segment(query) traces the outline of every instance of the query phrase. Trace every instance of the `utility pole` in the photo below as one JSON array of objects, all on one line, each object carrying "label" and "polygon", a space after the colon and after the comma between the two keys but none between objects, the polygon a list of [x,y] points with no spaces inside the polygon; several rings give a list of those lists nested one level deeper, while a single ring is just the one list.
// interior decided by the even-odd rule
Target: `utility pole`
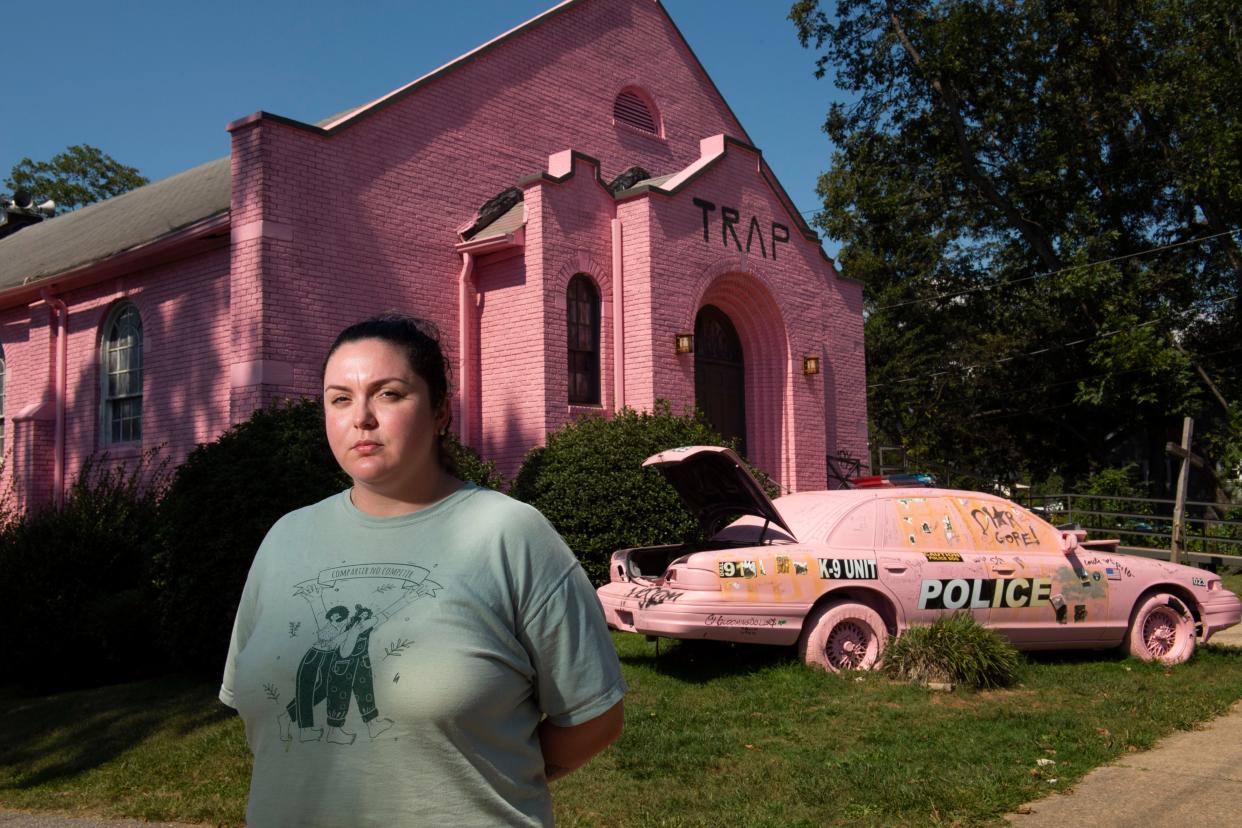
[{"label": "utility pole", "polygon": [[1181,444],[1181,463],[1177,486],[1173,518],[1171,545],[1171,562],[1180,563],[1185,551],[1186,542],[1185,517],[1185,506],[1188,484],[1189,470],[1191,462],[1191,442],[1193,430],[1193,419],[1187,416],[1184,420],[1183,433]]}]

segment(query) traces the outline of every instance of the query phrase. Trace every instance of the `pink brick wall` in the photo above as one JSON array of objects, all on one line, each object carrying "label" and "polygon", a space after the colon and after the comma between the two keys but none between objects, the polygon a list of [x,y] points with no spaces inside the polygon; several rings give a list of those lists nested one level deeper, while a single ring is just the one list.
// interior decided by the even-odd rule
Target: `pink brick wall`
[{"label": "pink brick wall", "polygon": [[[818,243],[801,238],[794,218],[759,172],[757,153],[730,143],[723,158],[673,196],[650,195],[647,244],[626,244],[626,284],[648,282],[651,292],[642,298],[640,288],[626,295],[627,317],[637,332],[626,340],[651,357],[650,377],[638,380],[646,395],[630,395],[635,404],[647,405],[656,397],[666,397],[678,405],[694,401],[693,357],[673,354],[673,334],[693,330],[696,312],[707,303],[721,308],[735,324],[744,349],[748,454],[786,490],[824,487],[826,476],[825,453],[858,446],[857,435],[865,442],[864,368],[861,349],[854,351],[853,333],[861,337],[861,295],[856,284],[841,280],[820,253]],[[858,395],[835,397],[830,410],[823,386],[828,375],[804,376],[800,370],[803,355],[818,355],[825,364],[831,357],[835,382],[859,390]],[[693,199],[715,205],[707,214],[707,235],[704,239],[704,210]],[[725,207],[738,214],[730,229],[723,225]],[[786,235],[774,222],[787,227],[789,241],[772,244],[773,235]],[[842,421],[850,439],[843,444]]]},{"label": "pink brick wall", "polygon": [[[457,280],[462,262],[452,249],[457,230],[489,198],[529,174],[545,169],[549,154],[574,147],[599,159],[606,179],[637,163],[655,174],[675,171],[697,157],[699,136],[723,132],[738,135],[742,131],[656,5],[648,0],[613,0],[572,5],[327,136],[261,117],[234,128],[234,227],[261,219],[289,227],[292,240],[258,239],[233,252],[233,312],[238,361],[269,359],[292,365],[293,387],[259,389],[257,401],[291,390],[317,394],[319,364],[330,339],[342,326],[379,311],[397,309],[426,316],[441,326],[450,358],[457,366]],[[667,127],[667,139],[612,124],[614,94],[631,84],[650,91]],[[521,434],[543,431],[550,408],[522,410],[511,427]],[[555,271],[569,260],[558,250],[546,262]],[[554,368],[541,382],[546,389],[564,381]],[[530,261],[541,252],[527,250],[527,277],[532,280]],[[262,332],[262,346],[250,342],[253,332]],[[234,420],[248,412],[235,402]],[[607,266],[607,253],[595,260]]]},{"label": "pink brick wall", "polygon": [[[228,370],[224,360],[229,350],[227,251],[223,246],[185,260],[133,272],[60,295],[69,308],[65,432],[65,482],[73,482],[87,457],[103,455],[127,463],[134,463],[144,450],[156,448],[175,465],[198,443],[214,439],[228,424]],[[135,304],[143,322],[143,442],[106,446],[101,427],[100,347],[107,316],[120,299]],[[31,306],[9,309],[4,315],[5,332],[25,329],[26,337],[5,337],[5,353],[9,373],[6,412],[12,420],[17,413],[51,397],[48,383],[55,371],[54,333],[48,307],[41,302]],[[18,478],[32,474],[39,480],[26,482],[27,505],[42,505],[51,499],[53,406],[47,405],[38,422],[14,423],[9,429],[17,441],[37,441],[41,454],[17,458]],[[24,436],[25,430],[36,430],[37,436]]]},{"label": "pink brick wall", "polygon": [[[762,178],[763,166],[755,152],[739,146],[673,197],[653,195],[616,203],[601,185],[634,164],[657,176],[676,172],[700,159],[700,139],[714,135],[747,136],[652,0],[582,0],[468,58],[326,133],[271,116],[255,115],[232,125],[231,244],[172,263],[133,272],[64,295],[70,306],[69,477],[99,448],[99,326],[121,296],[137,304],[145,326],[144,448],[165,440],[173,461],[276,397],[319,394],[324,351],[342,326],[390,308],[420,315],[439,325],[453,369],[460,370],[457,232],[487,199],[533,173],[549,170],[549,155],[573,149],[599,161],[575,160],[574,174],[559,181],[526,181],[526,248],[479,258],[473,279],[477,287],[476,399],[472,430],[464,436],[509,475],[547,431],[586,411],[610,412],[615,398],[611,220],[619,217],[624,241],[626,403],[641,409],[666,396],[677,409],[693,403],[693,359],[672,354],[672,333],[693,328],[696,309],[715,302],[733,317],[746,349],[751,455],[789,489],[824,485],[824,453],[845,449],[866,457],[860,286],[839,279]],[[571,408],[566,401],[565,292],[570,277],[588,274],[601,292],[601,406]],[[10,379],[9,413],[41,400],[53,360],[47,308],[39,306],[0,313]],[[742,247],[752,215],[767,229],[773,219],[790,228],[776,260],[721,241],[719,221],[723,205],[739,211]],[[629,85],[646,90],[659,109],[666,136],[651,136],[612,122],[613,96]],[[808,379],[799,371],[803,353],[819,353],[826,372]],[[695,196],[717,204],[707,243]],[[29,423],[31,450],[46,441],[44,420]]]}]

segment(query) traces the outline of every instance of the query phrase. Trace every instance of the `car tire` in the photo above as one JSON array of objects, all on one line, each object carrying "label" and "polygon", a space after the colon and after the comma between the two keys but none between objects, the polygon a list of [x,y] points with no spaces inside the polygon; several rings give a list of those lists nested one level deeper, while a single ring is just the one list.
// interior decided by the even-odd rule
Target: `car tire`
[{"label": "car tire", "polygon": [[869,670],[878,666],[887,640],[887,631],[883,620],[875,610],[859,603],[837,603],[823,605],[812,612],[805,621],[798,643],[798,653],[805,663],[832,672],[844,670]]},{"label": "car tire", "polygon": [[1147,661],[1158,661],[1165,664],[1177,664],[1186,662],[1194,653],[1196,644],[1195,621],[1184,601],[1169,593],[1156,593],[1141,599],[1132,615],[1124,651],[1129,655]]}]

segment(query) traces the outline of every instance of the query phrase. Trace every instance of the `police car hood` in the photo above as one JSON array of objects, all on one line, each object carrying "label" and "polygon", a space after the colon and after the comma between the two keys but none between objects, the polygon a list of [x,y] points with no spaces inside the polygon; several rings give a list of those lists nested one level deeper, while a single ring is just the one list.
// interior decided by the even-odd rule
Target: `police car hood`
[{"label": "police car hood", "polygon": [[678,493],[684,505],[696,518],[706,536],[712,537],[728,523],[741,515],[754,516],[781,528],[792,538],[793,533],[775,506],[732,449],[714,446],[690,446],[666,450],[644,460],[643,466],[657,469]]}]

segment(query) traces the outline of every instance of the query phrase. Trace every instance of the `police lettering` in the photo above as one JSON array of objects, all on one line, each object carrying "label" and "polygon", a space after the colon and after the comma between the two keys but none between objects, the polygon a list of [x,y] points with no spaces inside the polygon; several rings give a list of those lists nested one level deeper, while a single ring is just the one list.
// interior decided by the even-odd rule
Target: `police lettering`
[{"label": "police lettering", "polygon": [[877,578],[877,570],[876,561],[872,559],[818,559],[820,578],[832,580],[842,579],[855,580],[871,580]]},{"label": "police lettering", "polygon": [[922,581],[918,604],[918,609],[954,609],[1017,608],[1032,607],[1048,602],[1051,594],[1051,577],[1002,579],[958,579],[944,580],[930,579]]}]

